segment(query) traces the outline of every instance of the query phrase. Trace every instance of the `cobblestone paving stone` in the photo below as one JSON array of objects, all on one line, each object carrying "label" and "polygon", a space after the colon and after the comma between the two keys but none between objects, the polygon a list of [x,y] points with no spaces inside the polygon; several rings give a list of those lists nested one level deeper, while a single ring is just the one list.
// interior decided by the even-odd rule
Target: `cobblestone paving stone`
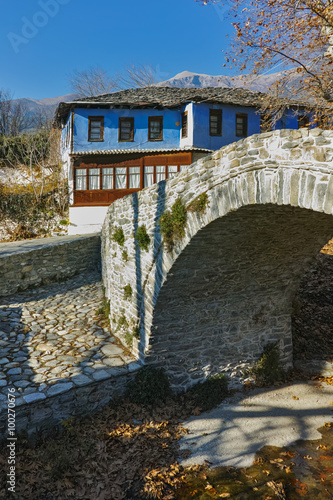
[{"label": "cobblestone paving stone", "polygon": [[60,283],[56,283],[19,293],[0,299],[0,407],[7,399],[8,387],[15,387],[22,398],[22,403],[35,401],[64,392],[73,387],[86,385],[92,382],[104,379],[114,374],[115,367],[121,367],[135,360],[110,333],[110,327],[102,316],[97,316],[96,311],[101,305],[103,294],[100,274],[95,272],[80,275]]}]

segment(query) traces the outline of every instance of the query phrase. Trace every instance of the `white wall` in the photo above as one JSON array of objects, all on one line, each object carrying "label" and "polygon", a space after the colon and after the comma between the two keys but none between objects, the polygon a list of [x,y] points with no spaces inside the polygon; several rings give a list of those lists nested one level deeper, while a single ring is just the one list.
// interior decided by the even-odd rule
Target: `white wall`
[{"label": "white wall", "polygon": [[184,112],[187,112],[188,122],[187,120],[188,132],[187,137],[183,139],[181,137],[181,129],[180,132],[180,148],[188,147],[189,146],[193,146],[193,104],[192,102],[188,104],[184,107]]},{"label": "white wall", "polygon": [[100,232],[103,223],[109,206],[90,206],[88,207],[69,207],[69,220],[68,233],[69,235],[82,234],[87,234],[91,233]]}]

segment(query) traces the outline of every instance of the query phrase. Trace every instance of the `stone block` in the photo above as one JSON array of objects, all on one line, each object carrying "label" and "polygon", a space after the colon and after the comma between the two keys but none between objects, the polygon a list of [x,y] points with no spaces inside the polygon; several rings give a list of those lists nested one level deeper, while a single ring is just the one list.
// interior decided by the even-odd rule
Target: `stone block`
[{"label": "stone block", "polygon": [[51,386],[47,391],[47,395],[48,397],[53,396],[69,391],[73,387],[73,383],[71,382],[66,382],[64,383],[60,382]]},{"label": "stone block", "polygon": [[[41,400],[45,400],[46,398],[45,394],[38,392],[34,392],[36,393],[33,393],[23,396],[23,400],[27,403],[33,403]],[[16,403],[17,405],[17,402]]]}]

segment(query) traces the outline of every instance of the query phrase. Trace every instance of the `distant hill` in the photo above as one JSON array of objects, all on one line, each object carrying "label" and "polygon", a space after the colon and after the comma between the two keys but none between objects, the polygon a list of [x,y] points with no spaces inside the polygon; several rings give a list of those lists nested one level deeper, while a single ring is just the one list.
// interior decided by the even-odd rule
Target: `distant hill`
[{"label": "distant hill", "polygon": [[57,97],[46,98],[37,100],[36,99],[24,98],[13,100],[13,102],[20,102],[25,105],[28,111],[32,113],[37,112],[43,109],[45,110],[49,110],[50,112],[54,112],[57,106],[61,102],[70,101],[79,97],[79,95],[74,93],[69,94]]}]

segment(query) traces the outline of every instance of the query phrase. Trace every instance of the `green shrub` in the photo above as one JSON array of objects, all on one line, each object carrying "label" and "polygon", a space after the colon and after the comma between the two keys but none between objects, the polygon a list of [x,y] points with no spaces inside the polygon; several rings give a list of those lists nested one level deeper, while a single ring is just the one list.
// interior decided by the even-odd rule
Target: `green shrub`
[{"label": "green shrub", "polygon": [[126,300],[131,298],[132,296],[132,288],[130,284],[127,284],[124,288],[124,299]]},{"label": "green shrub", "polygon": [[127,250],[123,250],[122,255],[123,260],[126,262],[128,261],[128,254]]},{"label": "green shrub", "polygon": [[145,225],[142,225],[138,227],[135,238],[137,242],[140,249],[141,250],[149,251],[148,250],[150,242],[150,238],[147,232]]},{"label": "green shrub", "polygon": [[50,143],[50,132],[43,130],[33,134],[24,133],[16,136],[10,136],[0,135],[0,164],[11,166],[13,165],[22,164],[29,165],[31,153],[32,150],[34,153],[34,161],[37,162],[48,156],[51,144]]},{"label": "green shrub", "polygon": [[187,210],[188,211],[192,212],[196,212],[200,214],[204,213],[209,204],[208,197],[207,193],[203,193],[197,197],[188,205]]},{"label": "green shrub", "polygon": [[276,382],[285,380],[285,373],[280,365],[280,355],[278,347],[276,343],[269,343],[264,348],[263,353],[258,361],[254,365],[254,366],[246,373],[254,378],[255,382],[261,385],[270,385]]},{"label": "green shrub", "polygon": [[123,230],[121,227],[116,227],[113,232],[111,239],[117,243],[121,246],[123,246],[125,241],[125,238]]},{"label": "green shrub", "polygon": [[152,405],[158,401],[163,401],[167,398],[172,395],[169,381],[163,369],[158,369],[153,367],[147,366],[138,371],[133,381],[130,382],[127,386],[125,394],[133,403],[144,405]]},{"label": "green shrub", "polygon": [[204,411],[210,410],[220,404],[225,398],[228,393],[228,386],[227,377],[223,374],[218,374],[208,378],[204,382],[200,382],[194,386],[187,392],[187,396],[189,396],[194,399],[196,405],[200,407]]},{"label": "green shrub", "polygon": [[173,205],[171,211],[167,211],[163,213],[159,220],[160,230],[163,237],[163,240],[167,247],[168,251],[171,251],[175,243],[179,241],[184,237],[185,233],[185,228],[187,217],[185,205],[181,201],[180,199],[177,199]]}]

